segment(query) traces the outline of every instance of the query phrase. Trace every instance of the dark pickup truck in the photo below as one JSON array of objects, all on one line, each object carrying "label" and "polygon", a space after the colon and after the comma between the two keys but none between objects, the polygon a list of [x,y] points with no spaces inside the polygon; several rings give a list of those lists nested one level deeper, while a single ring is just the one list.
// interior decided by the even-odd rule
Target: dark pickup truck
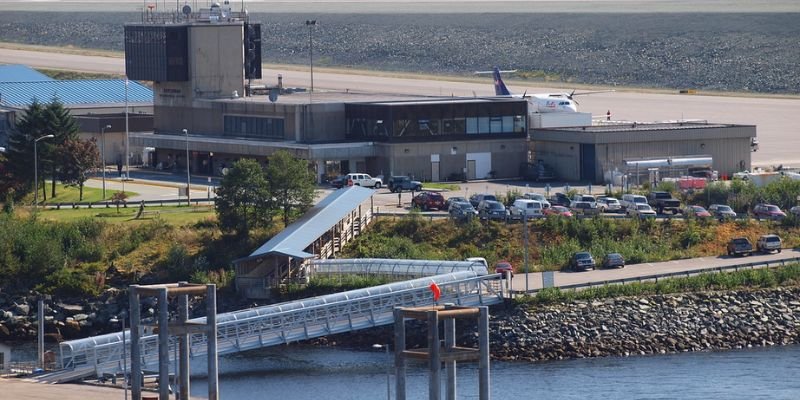
[{"label": "dark pickup truck", "polygon": [[681,212],[681,205],[680,200],[673,198],[669,192],[656,191],[649,193],[647,197],[649,205],[660,214],[667,212],[671,212],[673,214],[677,214]]},{"label": "dark pickup truck", "polygon": [[727,253],[729,256],[738,255],[750,255],[753,251],[753,247],[751,242],[747,238],[743,237],[733,238],[728,244],[727,247]]}]

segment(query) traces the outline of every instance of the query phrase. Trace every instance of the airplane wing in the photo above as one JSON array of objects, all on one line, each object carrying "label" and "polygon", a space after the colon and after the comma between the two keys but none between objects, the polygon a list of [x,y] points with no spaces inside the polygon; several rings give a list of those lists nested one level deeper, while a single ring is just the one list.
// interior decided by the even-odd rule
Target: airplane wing
[{"label": "airplane wing", "polygon": [[[483,74],[492,74],[496,71],[475,71],[474,74],[478,75]],[[518,71],[519,70],[501,70],[497,72],[504,73],[514,73]]]},{"label": "airplane wing", "polygon": [[585,95],[593,94],[604,93],[615,92],[615,90],[601,90],[597,91],[593,91],[574,93],[570,94],[570,96]]}]

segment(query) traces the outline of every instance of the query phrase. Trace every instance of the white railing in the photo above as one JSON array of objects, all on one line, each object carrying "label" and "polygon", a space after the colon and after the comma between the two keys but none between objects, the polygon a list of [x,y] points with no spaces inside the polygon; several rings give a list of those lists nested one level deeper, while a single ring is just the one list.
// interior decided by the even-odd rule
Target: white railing
[{"label": "white railing", "polygon": [[[218,353],[223,354],[232,353],[383,325],[392,324],[394,307],[424,306],[434,304],[428,284],[435,281],[441,289],[440,303],[451,303],[468,306],[497,304],[503,301],[504,295],[500,275],[490,275],[478,276],[473,272],[464,271],[455,273],[396,283],[293,302],[222,314],[218,315]],[[92,369],[97,374],[122,370],[122,333],[117,333],[61,343],[61,366],[66,369]],[[157,365],[158,347],[156,334],[140,338],[143,368],[153,368]],[[202,334],[193,334],[190,339],[190,353],[192,357],[205,355],[207,338]],[[169,354],[173,356],[177,341],[171,336]],[[190,321],[204,323],[206,318],[198,318]]]}]

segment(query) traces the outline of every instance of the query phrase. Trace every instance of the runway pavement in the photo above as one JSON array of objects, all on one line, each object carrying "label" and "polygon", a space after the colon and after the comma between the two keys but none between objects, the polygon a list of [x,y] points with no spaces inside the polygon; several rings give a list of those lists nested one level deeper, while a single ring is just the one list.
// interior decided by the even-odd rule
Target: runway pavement
[{"label": "runway pavement", "polygon": [[[753,165],[768,166],[780,164],[800,166],[800,129],[795,118],[800,106],[800,97],[761,97],[741,95],[682,95],[675,93],[644,92],[633,89],[617,88],[616,92],[581,96],[579,110],[603,117],[611,110],[612,119],[644,122],[685,119],[700,119],[715,123],[724,123],[756,125],[761,149],[753,155]],[[314,73],[315,89],[322,91],[353,91],[420,95],[489,96],[494,94],[491,79],[462,81],[455,77],[413,79],[408,77],[378,76],[350,71],[336,72],[318,70]],[[20,63],[35,67],[115,74],[124,75],[124,63],[122,58],[78,55],[24,50],[4,49],[0,53],[0,63]],[[264,69],[263,75],[267,81],[275,81],[278,74],[282,74],[284,85],[288,87],[307,87],[310,81],[309,73],[299,65]],[[538,87],[508,79],[506,83],[514,93],[533,93],[572,90],[568,87],[554,88]]]}]

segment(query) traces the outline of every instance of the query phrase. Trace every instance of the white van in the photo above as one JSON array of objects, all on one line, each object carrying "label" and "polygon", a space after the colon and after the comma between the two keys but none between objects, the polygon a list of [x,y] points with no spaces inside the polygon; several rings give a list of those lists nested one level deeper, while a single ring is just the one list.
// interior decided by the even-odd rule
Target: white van
[{"label": "white van", "polygon": [[545,209],[551,207],[551,203],[547,200],[543,194],[535,193],[530,192],[532,193],[525,193],[523,196],[524,199],[539,201]]},{"label": "white van", "polygon": [[536,200],[522,199],[517,199],[509,209],[509,214],[511,219],[518,219],[520,220],[524,217],[528,219],[540,218],[544,218],[543,211],[544,207],[542,203]]},{"label": "white van", "polygon": [[620,203],[623,209],[627,210],[633,206],[634,207],[639,204],[648,204],[647,198],[645,196],[632,194],[624,194]]}]

